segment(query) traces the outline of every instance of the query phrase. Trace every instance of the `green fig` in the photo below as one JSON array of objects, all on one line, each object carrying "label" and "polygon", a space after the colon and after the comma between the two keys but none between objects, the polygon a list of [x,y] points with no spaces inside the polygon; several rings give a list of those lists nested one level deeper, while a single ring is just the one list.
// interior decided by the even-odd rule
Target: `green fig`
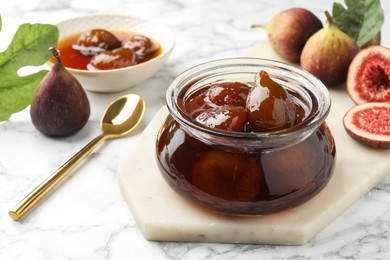
[{"label": "green fig", "polygon": [[309,37],[322,28],[323,28],[321,21],[311,12],[303,8],[290,8],[275,15],[267,25],[252,25],[252,27],[258,27],[265,28],[267,31],[268,38],[271,45],[275,51],[280,56],[286,60],[292,62],[299,62],[301,53],[304,46]]},{"label": "green fig", "polygon": [[349,66],[352,60],[359,50],[358,47],[351,37],[343,32],[334,25],[332,18],[328,12],[325,12],[328,20],[328,26],[320,30],[310,37],[303,49],[300,60],[302,68],[319,78],[325,85],[332,86],[338,85],[344,83],[346,80]]},{"label": "green fig", "polygon": [[30,111],[31,120],[36,129],[42,133],[49,136],[68,136],[74,134],[84,127],[88,120],[90,115],[90,106],[89,101],[85,92],[78,80],[69,72],[66,69],[61,62],[59,52],[53,48],[49,48],[56,59],[55,63],[51,70],[41,82],[31,104]]}]

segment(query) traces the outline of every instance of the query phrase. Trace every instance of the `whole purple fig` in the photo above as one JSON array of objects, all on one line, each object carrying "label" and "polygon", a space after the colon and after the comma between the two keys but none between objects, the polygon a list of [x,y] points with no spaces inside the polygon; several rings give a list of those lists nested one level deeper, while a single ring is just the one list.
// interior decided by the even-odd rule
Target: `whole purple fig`
[{"label": "whole purple fig", "polygon": [[288,61],[297,63],[299,62],[301,53],[304,46],[309,37],[322,28],[324,27],[321,22],[313,13],[306,9],[302,8],[290,8],[275,15],[268,24],[262,25],[256,24],[251,27],[258,27],[265,28],[267,31],[269,41],[274,50],[283,58]]},{"label": "whole purple fig", "polygon": [[61,62],[59,53],[55,48],[50,48],[53,55],[57,60],[49,73],[44,78],[41,82],[31,104],[30,111],[30,115],[35,128],[42,133],[49,136],[68,136],[74,134],[84,127],[88,120],[90,115],[90,106],[89,101],[85,92],[78,80],[69,72],[66,69]]}]

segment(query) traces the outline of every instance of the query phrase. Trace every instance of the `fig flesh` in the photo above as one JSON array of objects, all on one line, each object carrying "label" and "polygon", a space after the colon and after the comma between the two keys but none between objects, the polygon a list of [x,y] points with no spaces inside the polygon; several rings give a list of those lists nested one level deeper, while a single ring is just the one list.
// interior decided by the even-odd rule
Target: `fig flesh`
[{"label": "fig flesh", "polygon": [[390,103],[372,102],[355,106],[346,113],[343,119],[343,124],[346,131],[352,138],[371,147],[380,148],[390,148]]},{"label": "fig flesh", "polygon": [[300,60],[302,68],[316,76],[327,86],[335,86],[344,83],[347,77],[348,69],[351,62],[355,55],[358,53],[359,49],[355,42],[350,37],[335,26],[329,13],[325,12],[328,19],[328,26],[320,30],[310,37],[303,49]]},{"label": "fig flesh", "polygon": [[61,62],[58,51],[51,47],[52,54],[56,59],[56,63],[41,82],[31,104],[30,111],[31,120],[36,129],[42,133],[49,136],[68,136],[74,134],[84,127],[88,120],[90,115],[90,104],[85,92],[78,80],[72,74],[67,71]]},{"label": "fig flesh", "polygon": [[368,102],[385,102],[390,103],[390,49],[382,46],[371,46],[361,50],[352,61],[348,70],[347,85],[347,89],[350,96],[356,104],[360,104]]},{"label": "fig flesh", "polygon": [[291,62],[299,62],[301,53],[304,46],[309,37],[322,28],[324,27],[321,22],[313,13],[306,9],[302,8],[290,8],[275,15],[267,25],[254,25],[251,27],[261,27],[266,29],[269,41],[274,50],[283,58]]}]

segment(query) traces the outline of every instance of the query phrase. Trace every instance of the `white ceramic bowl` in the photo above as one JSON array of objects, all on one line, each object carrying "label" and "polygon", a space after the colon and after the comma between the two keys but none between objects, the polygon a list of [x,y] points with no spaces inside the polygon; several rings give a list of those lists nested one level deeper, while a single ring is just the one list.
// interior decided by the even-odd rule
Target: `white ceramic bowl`
[{"label": "white ceramic bowl", "polygon": [[157,22],[138,17],[110,14],[98,14],[79,17],[63,21],[57,24],[60,32],[60,39],[79,33],[98,28],[100,29],[126,31],[137,33],[150,37],[158,42],[162,48],[162,53],[156,57],[143,63],[128,67],[110,70],[91,71],[67,68],[80,82],[85,89],[94,92],[106,92],[104,93],[123,91],[147,79],[157,72],[164,63],[173,49],[175,42],[174,34],[169,28]]}]

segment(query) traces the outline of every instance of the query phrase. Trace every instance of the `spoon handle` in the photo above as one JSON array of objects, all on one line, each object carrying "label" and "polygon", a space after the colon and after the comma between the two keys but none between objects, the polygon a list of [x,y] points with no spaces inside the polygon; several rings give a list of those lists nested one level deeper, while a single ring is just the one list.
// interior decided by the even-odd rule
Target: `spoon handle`
[{"label": "spoon handle", "polygon": [[91,153],[94,148],[96,148],[99,143],[103,141],[107,137],[103,134],[101,134],[88,143],[88,144],[77,153],[60,167],[40,184],[25,197],[16,205],[14,209],[9,211],[9,215],[13,220],[17,221],[23,217],[30,209],[44,197],[63,179],[67,176],[69,172],[77,166],[85,157]]}]

